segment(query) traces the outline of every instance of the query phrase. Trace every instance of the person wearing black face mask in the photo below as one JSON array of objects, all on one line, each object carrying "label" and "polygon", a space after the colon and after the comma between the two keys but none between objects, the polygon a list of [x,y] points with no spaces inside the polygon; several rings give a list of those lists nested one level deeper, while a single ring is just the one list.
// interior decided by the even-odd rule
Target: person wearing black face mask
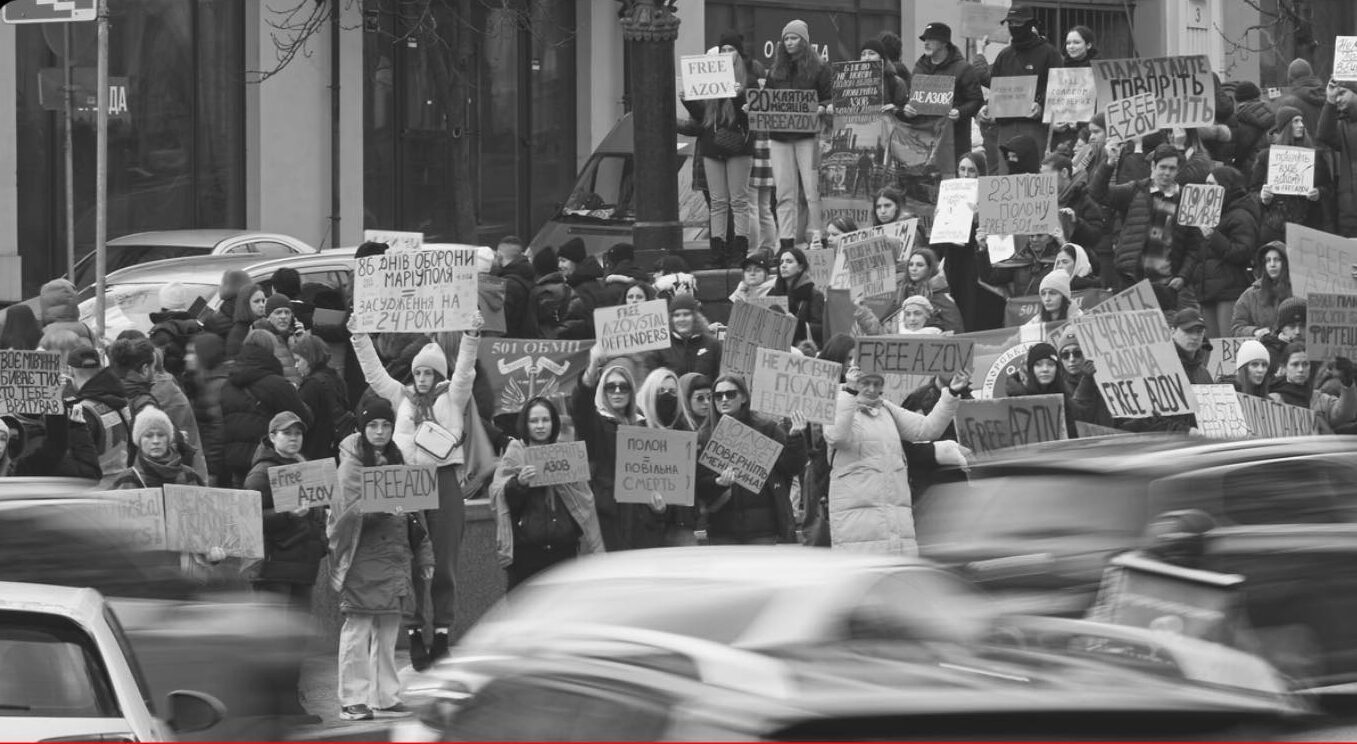
[{"label": "person wearing black face mask", "polygon": [[[1004,22],[1011,34],[1011,43],[998,54],[991,67],[991,78],[1035,75],[1037,79],[1035,99],[1027,117],[1009,117],[994,119],[990,114],[988,105],[982,108],[978,116],[983,122],[992,121],[998,125],[997,142],[1006,143],[1019,135],[1027,135],[1044,147],[1048,139],[1047,125],[1042,123],[1045,92],[1049,70],[1063,65],[1063,60],[1059,52],[1038,32],[1032,8],[1016,3],[1009,11]],[[999,166],[1000,174],[1008,174],[1006,163],[1001,160]]]},{"label": "person wearing black face mask", "polygon": [[[680,386],[678,376],[670,369],[662,367],[651,371],[641,385],[637,394],[637,404],[645,420],[645,426],[658,429],[682,430],[683,418],[678,396]],[[689,546],[697,544],[694,530],[697,525],[697,511],[692,507],[670,506],[655,518],[664,523],[664,534],[662,542],[663,546]]]}]

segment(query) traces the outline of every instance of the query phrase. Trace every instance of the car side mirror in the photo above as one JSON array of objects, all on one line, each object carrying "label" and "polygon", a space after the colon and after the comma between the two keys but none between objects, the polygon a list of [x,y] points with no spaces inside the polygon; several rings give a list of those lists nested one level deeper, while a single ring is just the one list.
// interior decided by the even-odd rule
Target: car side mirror
[{"label": "car side mirror", "polygon": [[168,704],[170,715],[168,722],[171,729],[177,733],[189,733],[202,731],[210,728],[221,722],[226,714],[225,705],[212,695],[190,690],[175,690],[168,695]]}]

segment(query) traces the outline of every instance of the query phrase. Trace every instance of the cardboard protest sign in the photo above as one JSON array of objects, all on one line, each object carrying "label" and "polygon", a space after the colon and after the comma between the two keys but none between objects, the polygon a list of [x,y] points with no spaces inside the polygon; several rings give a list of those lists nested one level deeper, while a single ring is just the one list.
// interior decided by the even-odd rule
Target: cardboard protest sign
[{"label": "cardboard protest sign", "polygon": [[507,322],[505,314],[505,305],[506,279],[483,273],[478,275],[478,308],[482,315],[484,323],[481,329],[482,333],[507,333]]},{"label": "cardboard protest sign", "polygon": [[912,78],[909,103],[919,116],[946,116],[953,107],[953,100],[955,88],[955,76],[943,75],[917,74]]},{"label": "cardboard protest sign", "polygon": [[1225,378],[1234,378],[1237,370],[1237,358],[1240,346],[1246,341],[1252,340],[1252,337],[1223,337],[1221,338],[1212,338],[1208,340],[1212,348],[1208,369],[1213,380],[1219,380]]},{"label": "cardboard protest sign", "polygon": [[1002,176],[986,176],[979,178],[980,230],[989,235],[1042,234],[1054,234],[1061,230],[1058,209],[1058,190],[1056,173],[1042,174],[1021,174]]},{"label": "cardboard protest sign", "polygon": [[387,230],[363,230],[363,241],[387,244],[389,250],[411,250],[418,249],[424,244],[424,234],[419,232],[395,231]]},{"label": "cardboard protest sign", "polygon": [[1107,141],[1113,143],[1127,143],[1154,132],[1159,128],[1157,106],[1153,94],[1140,94],[1104,104]]},{"label": "cardboard protest sign", "polygon": [[972,341],[957,336],[947,337],[915,335],[911,336],[875,336],[859,338],[857,344],[857,362],[862,374],[881,373],[901,373],[917,375],[941,375],[949,377],[959,371],[972,369],[974,346]]},{"label": "cardboard protest sign", "polygon": [[420,510],[433,510],[439,508],[436,469],[432,466],[392,465],[360,468],[361,495],[360,510],[366,513],[387,513]]},{"label": "cardboard protest sign", "polygon": [[1244,420],[1252,438],[1264,438],[1308,436],[1317,433],[1317,419],[1314,411],[1306,407],[1294,406],[1240,393],[1235,393],[1243,412]]},{"label": "cardboard protest sign", "polygon": [[1156,310],[1135,311],[1083,315],[1074,321],[1074,330],[1084,355],[1094,361],[1098,369],[1096,379],[1100,393],[1114,418],[1145,418],[1157,415],[1181,415],[1195,412],[1196,405],[1188,379],[1171,338],[1171,334],[1162,313]]},{"label": "cardboard protest sign", "polygon": [[[808,274],[812,282],[818,287],[830,288],[833,267],[837,251],[831,248],[806,250],[805,253],[808,263]],[[785,308],[786,298],[781,298]]]},{"label": "cardboard protest sign", "polygon": [[1016,253],[1016,244],[1015,235],[987,235],[985,240],[986,250],[992,265],[1011,259]]},{"label": "cardboard protest sign", "polygon": [[163,487],[167,550],[207,554],[213,547],[220,548],[229,556],[250,559],[264,558],[262,502],[259,491],[167,485]]},{"label": "cardboard protest sign", "polygon": [[1334,53],[1333,71],[1331,77],[1334,81],[1357,81],[1357,36],[1336,36],[1334,42],[1335,46]]},{"label": "cardboard protest sign", "polygon": [[680,70],[684,99],[690,101],[731,98],[737,95],[735,88],[737,82],[733,56],[729,54],[717,54],[709,55],[683,55],[680,60]]},{"label": "cardboard protest sign", "polygon": [[833,103],[835,115],[855,113],[879,113],[884,103],[884,81],[883,64],[882,60],[868,61],[858,61],[833,62]]},{"label": "cardboard protest sign", "polygon": [[1007,44],[1010,39],[1007,27],[1003,24],[1008,12],[1008,7],[1004,5],[990,5],[973,2],[957,2],[956,6],[960,12],[959,36],[974,39],[988,37],[991,43]]},{"label": "cardboard protest sign", "polygon": [[753,131],[788,133],[816,133],[820,128],[816,91],[811,90],[751,88],[745,91],[749,128]]},{"label": "cardboard protest sign", "polygon": [[1314,148],[1273,145],[1268,149],[1268,170],[1266,182],[1274,194],[1306,196],[1314,188],[1315,166],[1315,152]]},{"label": "cardboard protest sign", "polygon": [[888,239],[879,237],[851,243],[841,243],[839,250],[843,256],[854,301],[865,298],[894,293],[897,274],[895,249]]},{"label": "cardboard protest sign", "polygon": [[944,179],[940,184],[930,237],[930,244],[947,243],[965,245],[969,242],[975,214],[974,208],[978,206],[978,179],[968,178]]},{"label": "cardboard protest sign", "polygon": [[821,198],[822,220],[825,224],[840,218],[852,220],[857,224],[871,224],[873,197],[888,181],[891,175],[886,166],[889,126],[880,113],[843,115],[835,112],[828,150],[821,152],[817,174]]},{"label": "cardboard protest sign", "polygon": [[722,416],[713,431],[712,436],[699,456],[698,464],[719,474],[732,467],[737,485],[755,493],[760,492],[768,479],[784,446],[773,439],[765,436],[731,416]]},{"label": "cardboard protest sign", "polygon": [[1357,239],[1348,239],[1293,223],[1286,223],[1286,239],[1289,274],[1294,296],[1304,298],[1313,293],[1349,294],[1357,292],[1357,281],[1352,278],[1353,265],[1357,263]]},{"label": "cardboard protest sign", "polygon": [[524,448],[524,464],[535,466],[537,473],[528,484],[533,487],[586,482],[590,480],[590,470],[586,445],[581,441],[572,441],[546,445],[537,445]]},{"label": "cardboard protest sign", "polygon": [[1224,188],[1218,185],[1198,184],[1185,184],[1182,188],[1182,193],[1176,217],[1178,224],[1185,226],[1193,226],[1213,229],[1219,224],[1224,198]]},{"label": "cardboard protest sign", "polygon": [[107,500],[112,513],[111,520],[129,540],[135,550],[167,550],[166,527],[163,493],[160,488],[105,491],[86,494],[92,498]]},{"label": "cardboard protest sign", "polygon": [[[1098,102],[1105,112],[1112,102],[1148,93],[1154,98],[1158,128],[1210,126],[1215,121],[1215,84],[1209,60],[1205,54],[1156,58],[1092,60]],[[1109,138],[1111,134],[1111,117],[1109,113]]]},{"label": "cardboard protest sign", "polygon": [[330,458],[268,468],[269,481],[275,512],[293,511],[304,505],[308,507],[328,506],[332,504],[337,485],[337,469],[335,461]]},{"label": "cardboard protest sign", "polygon": [[1108,436],[1130,436],[1132,433],[1120,429],[1092,424],[1080,421],[1075,422],[1077,438],[1081,439]]},{"label": "cardboard protest sign", "polygon": [[1062,440],[1067,438],[1063,395],[1054,394],[987,400],[961,400],[954,419],[958,442],[979,455],[985,455],[1001,449],[1042,442]]},{"label": "cardboard protest sign", "polygon": [[721,374],[738,374],[747,381],[751,379],[756,366],[757,350],[762,347],[785,352],[790,348],[795,331],[796,319],[784,313],[779,313],[747,303],[735,303],[731,309],[721,356]]},{"label": "cardboard protest sign", "polygon": [[1053,68],[1048,71],[1046,94],[1044,100],[1043,123],[1065,123],[1086,122],[1091,120],[1096,110],[1096,89],[1091,68]]},{"label": "cardboard protest sign", "polygon": [[1193,384],[1192,388],[1198,404],[1197,417],[1197,427],[1201,434],[1210,438],[1225,439],[1248,438],[1249,432],[1234,386],[1227,384]]},{"label": "cardboard protest sign", "polygon": [[64,362],[60,353],[51,351],[0,350],[0,413],[9,414],[41,415],[62,414],[64,410],[61,378]]},{"label": "cardboard protest sign", "polygon": [[1162,313],[1161,307],[1148,279],[1143,279],[1125,290],[1116,294],[1089,308],[1084,308],[1085,314],[1099,314],[1149,310]]},{"label": "cardboard protest sign", "polygon": [[751,386],[751,410],[779,417],[790,417],[797,412],[804,414],[807,420],[814,423],[832,424],[842,364],[770,349],[759,349]]},{"label": "cardboard protest sign", "polygon": [[[1026,295],[1007,298],[1005,303],[1004,326],[1017,326],[1027,322],[1040,314],[1041,308],[1040,295]],[[1101,288],[1091,288],[1072,292],[1072,305],[1084,311],[1096,306],[1110,297],[1112,292]]]},{"label": "cardboard protest sign", "polygon": [[1008,118],[1028,118],[1032,113],[1032,106],[1036,99],[1038,75],[1020,75],[1018,76],[1005,76],[992,78],[990,87],[989,112],[990,117],[995,119]]},{"label": "cardboard protest sign", "polygon": [[1340,356],[1350,359],[1357,359],[1357,294],[1312,293],[1308,295],[1306,318],[1306,348],[1311,361],[1328,361]]},{"label": "cardboard protest sign", "polygon": [[690,506],[694,505],[696,456],[696,433],[634,426],[619,426],[617,431],[614,488],[615,500],[620,503],[649,503],[651,492],[658,492],[667,504],[678,506]]},{"label": "cardboard protest sign", "polygon": [[357,259],[354,280],[354,315],[358,332],[427,333],[470,329],[477,308],[478,288],[478,264],[475,250],[468,248],[440,248],[399,251]]},{"label": "cardboard protest sign", "polygon": [[662,300],[653,300],[630,305],[621,305],[594,309],[595,336],[606,358],[668,348],[672,345],[666,301]]}]

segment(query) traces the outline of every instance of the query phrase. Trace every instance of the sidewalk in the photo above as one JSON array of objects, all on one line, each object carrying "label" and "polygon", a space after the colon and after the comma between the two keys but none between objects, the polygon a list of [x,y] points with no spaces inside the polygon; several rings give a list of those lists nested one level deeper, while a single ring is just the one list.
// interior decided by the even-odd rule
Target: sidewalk
[{"label": "sidewalk", "polygon": [[[387,739],[381,734],[385,726],[403,717],[380,717],[373,721],[344,721],[339,718],[340,710],[337,686],[337,657],[333,654],[310,657],[304,662],[301,683],[305,709],[323,720],[320,724],[299,730],[295,735],[310,740],[323,740],[328,737],[351,737],[355,740],[369,741]],[[407,650],[398,648],[396,656],[400,677],[403,685],[414,672],[410,664]]]}]

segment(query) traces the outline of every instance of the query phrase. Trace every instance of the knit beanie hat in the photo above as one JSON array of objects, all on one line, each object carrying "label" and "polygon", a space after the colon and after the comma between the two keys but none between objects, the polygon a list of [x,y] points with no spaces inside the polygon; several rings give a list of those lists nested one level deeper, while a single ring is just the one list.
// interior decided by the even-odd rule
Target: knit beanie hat
[{"label": "knit beanie hat", "polygon": [[151,432],[160,432],[171,438],[174,436],[174,426],[167,414],[153,406],[148,406],[137,412],[133,425],[133,443],[138,445],[143,437]]},{"label": "knit beanie hat", "polygon": [[1260,342],[1254,339],[1250,339],[1241,344],[1236,354],[1236,365],[1238,369],[1243,369],[1253,362],[1257,361],[1261,361],[1271,364],[1271,359],[1270,354],[1264,345]]},{"label": "knit beanie hat", "polygon": [[536,276],[540,277],[555,273],[558,269],[556,251],[550,246],[544,246],[536,251],[532,257],[531,262]]},{"label": "knit beanie hat", "polygon": [[280,293],[274,293],[268,297],[265,307],[265,317],[271,315],[275,310],[282,309],[291,309],[291,300],[287,295]]},{"label": "knit beanie hat", "polygon": [[690,294],[684,293],[674,295],[668,304],[668,311],[671,315],[676,312],[686,310],[694,313],[698,312],[700,308],[700,304],[696,297]]},{"label": "knit beanie hat", "polygon": [[586,259],[587,255],[586,247],[583,241],[579,237],[568,239],[557,251],[558,258],[564,258],[575,263],[581,263]]},{"label": "knit beanie hat", "polygon": [[1069,347],[1079,347],[1079,342],[1072,326],[1067,325],[1059,335],[1054,345],[1058,352],[1063,351]]},{"label": "knit beanie hat", "polygon": [[1278,108],[1274,116],[1274,130],[1280,130],[1290,125],[1294,118],[1303,116],[1302,112],[1297,108],[1289,105],[1285,105]]},{"label": "knit beanie hat", "polygon": [[901,307],[917,306],[923,309],[926,314],[931,315],[934,309],[930,301],[926,298],[920,295],[915,295],[909,297],[904,300]]},{"label": "knit beanie hat", "polygon": [[739,52],[742,56],[745,54],[744,47],[744,37],[737,30],[731,29],[722,33],[717,42],[717,47],[731,46]]},{"label": "knit beanie hat", "polygon": [[1304,78],[1311,77],[1314,75],[1311,65],[1305,59],[1298,58],[1289,63],[1287,75],[1288,84]]},{"label": "knit beanie hat", "polygon": [[1026,366],[1030,370],[1034,367],[1035,363],[1044,359],[1048,359],[1059,364],[1058,355],[1054,346],[1049,343],[1044,342],[1040,342],[1035,344],[1029,349],[1026,360]]},{"label": "knit beanie hat", "polygon": [[1068,300],[1072,300],[1071,278],[1068,273],[1062,270],[1053,270],[1042,279],[1039,289],[1041,291],[1049,289],[1053,290],[1059,293]]},{"label": "knit beanie hat", "polygon": [[886,54],[884,46],[878,39],[869,39],[863,42],[860,46],[859,52],[866,50],[871,50],[880,55],[882,59],[886,59]]},{"label": "knit beanie hat", "polygon": [[1357,81],[1340,81],[1334,80],[1332,83],[1338,87],[1344,88],[1357,94]]},{"label": "knit beanie hat", "polygon": [[391,405],[385,398],[374,397],[358,412],[358,428],[360,432],[371,422],[377,420],[389,421],[394,425],[396,418],[395,412]]},{"label": "knit beanie hat", "polygon": [[187,286],[179,282],[170,282],[160,289],[159,297],[162,309],[169,311],[187,311],[194,299],[194,295]]},{"label": "knit beanie hat", "polygon": [[441,347],[435,343],[429,343],[418,352],[412,361],[410,367],[412,372],[421,367],[430,368],[446,379],[448,375],[448,365],[446,357]]},{"label": "knit beanie hat", "polygon": [[1262,95],[1258,85],[1250,81],[1242,81],[1236,84],[1234,92],[1234,97],[1237,102],[1242,102],[1259,99]]},{"label": "knit beanie hat", "polygon": [[1306,322],[1307,306],[1306,300],[1297,297],[1293,297],[1282,301],[1278,306],[1277,319],[1274,330],[1279,330],[1289,325],[1299,325],[1304,326]]},{"label": "knit beanie hat", "polygon": [[792,21],[787,24],[782,31],[781,38],[785,38],[788,34],[793,34],[798,36],[802,39],[804,43],[809,44],[810,40],[808,25],[805,21],[797,19]]}]

